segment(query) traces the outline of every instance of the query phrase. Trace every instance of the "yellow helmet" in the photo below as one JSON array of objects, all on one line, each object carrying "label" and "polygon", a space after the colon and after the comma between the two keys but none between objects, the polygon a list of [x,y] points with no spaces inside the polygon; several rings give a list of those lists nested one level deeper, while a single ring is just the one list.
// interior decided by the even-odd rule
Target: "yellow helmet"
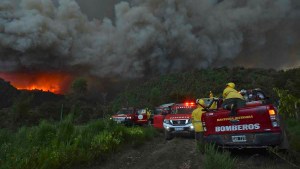
[{"label": "yellow helmet", "polygon": [[211,99],[213,96],[213,94],[211,90],[209,96]]},{"label": "yellow helmet", "polygon": [[230,82],[226,84],[228,86],[232,88],[235,88],[235,84],[232,82]]},{"label": "yellow helmet", "polygon": [[205,103],[203,99],[196,99],[196,104],[198,104],[202,106],[203,107],[205,107]]}]

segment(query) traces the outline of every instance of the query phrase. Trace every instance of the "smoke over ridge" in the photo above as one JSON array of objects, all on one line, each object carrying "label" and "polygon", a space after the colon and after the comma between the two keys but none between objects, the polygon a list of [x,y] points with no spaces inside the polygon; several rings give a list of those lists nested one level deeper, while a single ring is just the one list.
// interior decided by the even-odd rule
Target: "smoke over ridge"
[{"label": "smoke over ridge", "polygon": [[237,66],[279,68],[299,66],[300,62],[300,21],[300,1],[296,0],[213,0],[209,1],[203,0],[196,1],[192,0],[138,0],[130,2],[120,2],[115,7],[115,19],[89,20],[86,15],[82,13],[79,5],[73,0],[59,0],[57,5],[51,0],[23,0],[17,1],[1,0],[0,5],[0,71],[38,70],[43,71],[60,70],[85,74],[101,77],[115,76],[130,77],[140,77],[149,75],[171,73],[200,68],[224,66]]}]

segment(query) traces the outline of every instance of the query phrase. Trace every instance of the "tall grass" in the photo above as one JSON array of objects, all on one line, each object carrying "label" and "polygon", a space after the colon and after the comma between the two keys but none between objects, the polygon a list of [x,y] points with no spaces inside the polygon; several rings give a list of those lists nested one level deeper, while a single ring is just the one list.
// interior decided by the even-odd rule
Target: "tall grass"
[{"label": "tall grass", "polygon": [[39,126],[28,128],[21,128],[18,132],[14,133],[4,130],[0,130],[0,169],[47,169],[70,168],[77,164],[86,164],[91,162],[95,159],[107,156],[109,154],[119,150],[122,145],[129,144],[140,144],[151,138],[155,135],[155,130],[148,128],[142,128],[138,127],[134,128],[127,128],[114,123],[108,120],[101,120],[93,121],[85,125],[79,126],[75,126],[73,123],[73,118],[70,116],[60,123],[56,124],[51,124],[45,121],[40,123]]},{"label": "tall grass", "polygon": [[235,168],[236,160],[236,159],[231,157],[229,152],[227,151],[219,151],[219,150],[215,145],[207,144],[205,147],[204,167],[206,169],[231,169]]},{"label": "tall grass", "polygon": [[300,98],[297,97],[293,95],[295,93],[291,93],[288,91],[284,90],[274,89],[276,92],[280,100],[279,108],[279,113],[283,116],[284,128],[287,134],[289,146],[288,154],[280,154],[278,155],[283,156],[288,159],[290,163],[296,163],[298,166],[300,163],[300,112]]}]

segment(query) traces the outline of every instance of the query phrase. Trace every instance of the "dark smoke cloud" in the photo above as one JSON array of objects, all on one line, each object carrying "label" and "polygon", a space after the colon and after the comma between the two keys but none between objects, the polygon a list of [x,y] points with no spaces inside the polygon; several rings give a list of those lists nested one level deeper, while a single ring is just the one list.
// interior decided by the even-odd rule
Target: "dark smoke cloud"
[{"label": "dark smoke cloud", "polygon": [[300,31],[300,0],[226,0],[222,1],[216,0],[201,0],[197,1],[191,0],[138,0],[130,2],[120,2],[115,7],[115,19],[92,20],[82,13],[80,7],[75,0],[59,0],[57,4],[50,0],[0,0],[0,71],[31,70],[64,70],[72,72],[83,72],[100,77],[116,76],[129,77],[140,77],[150,75],[184,71],[193,69],[223,66],[242,66],[251,67],[282,68],[299,66],[300,61]]}]

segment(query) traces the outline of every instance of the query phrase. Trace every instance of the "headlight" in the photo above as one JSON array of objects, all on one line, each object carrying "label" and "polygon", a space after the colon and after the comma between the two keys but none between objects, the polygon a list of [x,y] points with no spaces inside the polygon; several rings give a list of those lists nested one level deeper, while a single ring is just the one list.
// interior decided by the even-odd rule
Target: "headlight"
[{"label": "headlight", "polygon": [[127,119],[131,119],[131,117],[127,117]]},{"label": "headlight", "polygon": [[166,118],[163,122],[163,123],[170,124],[170,120],[166,120]]},{"label": "headlight", "polygon": [[112,120],[111,116],[109,119]]},{"label": "headlight", "polygon": [[194,126],[192,124],[190,127],[191,130],[194,130]]}]

